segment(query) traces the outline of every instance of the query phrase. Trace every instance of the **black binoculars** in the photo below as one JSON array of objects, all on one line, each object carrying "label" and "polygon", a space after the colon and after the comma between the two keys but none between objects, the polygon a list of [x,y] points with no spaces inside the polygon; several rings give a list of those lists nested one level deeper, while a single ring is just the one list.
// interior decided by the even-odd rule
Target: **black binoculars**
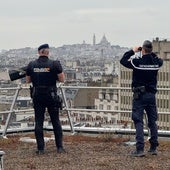
[{"label": "black binoculars", "polygon": [[142,51],[142,47],[140,47],[139,46],[138,51]]}]

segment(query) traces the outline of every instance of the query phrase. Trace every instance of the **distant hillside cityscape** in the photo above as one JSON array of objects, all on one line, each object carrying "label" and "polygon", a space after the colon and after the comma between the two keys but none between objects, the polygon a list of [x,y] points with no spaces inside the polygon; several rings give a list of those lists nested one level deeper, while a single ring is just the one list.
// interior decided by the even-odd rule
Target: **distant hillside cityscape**
[{"label": "distant hillside cityscape", "polygon": [[[50,47],[50,59],[60,60],[61,63],[66,73],[69,72],[75,73],[70,76],[71,77],[67,76],[68,79],[77,79],[82,81],[85,80],[90,80],[95,81],[101,79],[101,75],[117,75],[118,73],[117,63],[122,55],[129,48],[125,47],[121,47],[118,45],[111,45],[104,34],[99,43],[96,43],[95,33],[92,38],[92,44],[87,44],[84,40],[82,44],[64,45],[60,47],[54,48],[56,47]],[[0,51],[0,70],[19,68],[25,66],[32,60],[37,58],[38,56],[37,52],[37,48],[25,47],[25,48],[5,50]]]}]

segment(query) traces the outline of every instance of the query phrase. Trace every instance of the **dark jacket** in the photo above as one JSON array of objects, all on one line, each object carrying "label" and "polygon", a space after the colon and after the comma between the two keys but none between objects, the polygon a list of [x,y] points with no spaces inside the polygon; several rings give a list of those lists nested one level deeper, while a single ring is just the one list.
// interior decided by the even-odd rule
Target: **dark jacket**
[{"label": "dark jacket", "polygon": [[121,64],[126,67],[130,69],[133,69],[132,80],[132,88],[134,87],[145,86],[146,90],[149,92],[151,92],[156,93],[157,89],[157,74],[159,69],[163,64],[163,60],[157,57],[155,53],[147,54],[142,56],[142,57],[130,59],[134,54],[134,52],[135,51],[131,50],[125,53],[120,61]]},{"label": "dark jacket", "polygon": [[30,62],[26,71],[26,74],[31,77],[31,80],[34,87],[43,86],[56,86],[56,82],[58,77],[57,75],[61,73],[62,73],[63,70],[61,65],[59,61],[55,60],[57,61],[50,60],[48,57],[44,56],[40,56],[39,58],[35,60]]}]

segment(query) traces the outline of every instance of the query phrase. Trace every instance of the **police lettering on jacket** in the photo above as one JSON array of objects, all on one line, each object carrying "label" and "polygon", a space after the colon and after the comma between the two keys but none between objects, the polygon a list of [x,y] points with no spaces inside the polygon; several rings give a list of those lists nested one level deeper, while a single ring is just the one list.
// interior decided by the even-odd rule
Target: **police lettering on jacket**
[{"label": "police lettering on jacket", "polygon": [[35,68],[34,67],[33,72],[42,72],[40,73],[45,72],[50,72],[50,68],[46,67],[47,68]]}]

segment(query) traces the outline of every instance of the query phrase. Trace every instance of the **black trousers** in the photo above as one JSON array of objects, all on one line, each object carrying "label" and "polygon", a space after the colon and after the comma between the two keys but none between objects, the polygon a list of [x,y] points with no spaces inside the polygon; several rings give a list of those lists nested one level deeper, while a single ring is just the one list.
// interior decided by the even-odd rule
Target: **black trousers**
[{"label": "black trousers", "polygon": [[55,97],[50,95],[52,94],[49,92],[45,93],[35,93],[33,100],[35,115],[35,135],[37,143],[37,149],[40,150],[44,150],[45,145],[44,142],[43,125],[45,114],[46,107],[48,110],[48,112],[50,116],[53,128],[55,139],[56,146],[57,148],[62,147],[62,129],[59,118],[59,110],[57,102],[54,98]]}]

